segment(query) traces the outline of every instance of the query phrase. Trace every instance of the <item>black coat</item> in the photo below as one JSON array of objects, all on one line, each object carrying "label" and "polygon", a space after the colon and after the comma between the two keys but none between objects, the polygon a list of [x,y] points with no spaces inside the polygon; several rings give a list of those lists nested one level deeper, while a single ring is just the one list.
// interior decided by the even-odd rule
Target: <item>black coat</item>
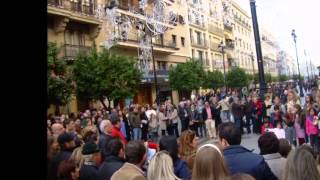
[{"label": "black coat", "polygon": [[81,167],[79,175],[79,180],[96,180],[98,177],[98,170],[99,170],[97,166],[93,165],[85,165],[85,164]]},{"label": "black coat", "polygon": [[[206,120],[207,120],[208,117],[206,108],[205,106],[202,112],[203,112],[203,119]],[[214,117],[216,117],[215,113],[212,107],[210,106],[211,111],[212,119],[217,119]]]},{"label": "black coat", "polygon": [[123,166],[124,162],[124,160],[118,157],[112,155],[105,157],[105,160],[99,169],[98,175],[98,179],[96,180],[110,180],[112,175]]},{"label": "black coat", "polygon": [[223,152],[226,164],[228,168],[231,175],[238,173],[245,173],[249,174],[255,178],[257,180],[275,180],[277,179],[264,159],[263,156],[253,153],[249,150],[245,148],[240,145],[233,145],[228,147],[223,151]]},{"label": "black coat", "polygon": [[113,137],[111,135],[107,135],[103,133],[100,136],[99,140],[99,144],[98,144],[100,149],[101,149],[102,158],[104,159],[109,153],[107,150],[106,145],[107,147],[107,145]]},{"label": "black coat", "polygon": [[53,179],[57,179],[58,167],[60,163],[64,160],[68,160],[70,157],[72,153],[71,151],[65,151],[63,150],[57,154],[52,160],[51,164],[51,168],[50,172],[52,173]]}]

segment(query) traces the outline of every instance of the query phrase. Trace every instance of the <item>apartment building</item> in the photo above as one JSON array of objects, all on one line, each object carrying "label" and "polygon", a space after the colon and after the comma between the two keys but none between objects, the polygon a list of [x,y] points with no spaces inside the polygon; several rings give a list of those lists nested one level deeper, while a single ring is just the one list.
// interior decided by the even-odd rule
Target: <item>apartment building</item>
[{"label": "apartment building", "polygon": [[[171,99],[176,105],[178,102],[178,92],[171,90],[168,81],[168,76],[169,68],[181,63],[185,63],[187,59],[191,58],[191,51],[189,50],[190,42],[189,34],[184,17],[187,17],[187,6],[183,5],[180,1],[167,0],[163,0],[164,6],[160,13],[175,13],[175,21],[170,23],[155,20],[151,23],[147,18],[146,14],[153,14],[154,2],[147,2],[144,12],[138,10],[141,8],[138,0],[105,0],[105,7],[115,6],[116,14],[120,22],[116,25],[110,26],[109,22],[104,21],[103,24],[107,31],[111,29],[114,33],[115,43],[110,49],[112,52],[130,56],[136,58],[139,63],[142,63],[140,58],[141,54],[141,32],[137,27],[140,23],[144,25],[144,29],[148,38],[145,39],[147,44],[151,47],[151,42],[152,40],[153,54],[148,59],[147,65],[150,69],[144,72],[139,91],[132,99],[134,103],[145,104],[151,104],[155,102],[156,97],[155,82],[153,68],[153,58],[154,58],[157,77],[157,81],[160,100]],[[109,37],[110,33],[103,31],[98,36],[97,40],[101,48]],[[160,24],[163,25],[164,33],[155,34],[152,30],[153,26]],[[131,28],[124,27],[122,23],[128,22],[129,18]],[[125,38],[123,37],[123,33],[127,34]]]},{"label": "apartment building", "polygon": [[277,61],[277,56],[279,49],[279,47],[274,37],[271,33],[266,30],[266,28],[261,28],[261,44],[263,59],[264,71],[265,73],[269,73],[273,76],[278,76]]},{"label": "apartment building", "polygon": [[221,49],[218,47],[220,43],[224,41],[224,37],[222,15],[222,4],[221,0],[214,1],[208,0],[187,0],[187,11],[188,17],[187,26],[190,34],[189,38],[191,43],[190,49],[192,58],[197,59],[201,62],[205,70],[211,71],[215,69],[222,69],[222,56]]},{"label": "apartment building", "polygon": [[252,27],[252,20],[248,13],[235,2],[234,1],[230,1],[232,5],[231,8],[231,12],[233,19],[234,24],[231,26],[233,27],[234,43],[235,48],[234,49],[234,65],[235,65],[243,69],[248,73],[253,73],[254,69],[257,73],[257,64],[255,60],[254,62],[255,56],[255,52],[254,43],[254,39]]},{"label": "apartment building", "polygon": [[[97,5],[97,0],[72,0],[48,0],[47,9],[48,16],[47,23],[48,42],[55,42],[60,50],[59,57],[67,61],[69,64],[72,63],[76,56],[80,52],[88,52],[99,33],[101,28],[101,23],[95,16],[95,9]],[[79,103],[78,105],[75,95],[69,104],[64,107],[60,108],[61,112],[77,112]],[[52,105],[48,110],[48,112],[54,113],[54,108]]]}]

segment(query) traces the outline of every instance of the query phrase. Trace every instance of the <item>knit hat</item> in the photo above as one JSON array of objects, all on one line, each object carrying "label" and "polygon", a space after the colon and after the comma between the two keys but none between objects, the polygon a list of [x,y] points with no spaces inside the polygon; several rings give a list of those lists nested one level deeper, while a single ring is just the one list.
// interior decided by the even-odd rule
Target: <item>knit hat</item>
[{"label": "knit hat", "polygon": [[86,143],[85,144],[83,147],[82,154],[85,155],[94,154],[92,153],[100,152],[100,150],[98,146],[98,145],[93,142],[90,141]]}]

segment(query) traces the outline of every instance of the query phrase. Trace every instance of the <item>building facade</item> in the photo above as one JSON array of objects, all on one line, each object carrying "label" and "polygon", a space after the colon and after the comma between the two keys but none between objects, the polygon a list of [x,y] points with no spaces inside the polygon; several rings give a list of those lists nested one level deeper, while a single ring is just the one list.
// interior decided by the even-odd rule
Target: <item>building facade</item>
[{"label": "building facade", "polygon": [[264,72],[267,73],[268,73],[275,77],[276,76],[278,76],[277,61],[277,55],[279,50],[279,46],[278,46],[276,41],[273,35],[264,28],[261,28],[261,45],[263,58]]},{"label": "building facade", "polygon": [[[95,9],[97,5],[97,1],[93,0],[80,1],[58,0],[49,0],[47,6],[47,11],[48,15],[47,22],[47,28],[48,42],[55,42],[60,51],[58,57],[63,59],[67,61],[68,63],[72,63],[75,58],[79,52],[88,52],[95,41],[100,31],[102,23],[95,17]],[[70,103],[64,107],[60,107],[60,112],[78,112],[78,107],[77,100],[74,95]],[[52,105],[47,111],[53,113],[55,108]]]},{"label": "building facade", "polygon": [[251,18],[245,10],[239,6],[234,0],[228,2],[231,4],[230,8],[231,18],[233,19],[232,28],[233,26],[234,47],[233,54],[234,58],[233,62],[232,62],[234,66],[237,66],[243,69],[248,73],[253,73],[253,71],[257,71],[257,65],[256,61],[254,61],[256,55],[255,54],[254,42],[254,38],[252,28],[252,22]]}]

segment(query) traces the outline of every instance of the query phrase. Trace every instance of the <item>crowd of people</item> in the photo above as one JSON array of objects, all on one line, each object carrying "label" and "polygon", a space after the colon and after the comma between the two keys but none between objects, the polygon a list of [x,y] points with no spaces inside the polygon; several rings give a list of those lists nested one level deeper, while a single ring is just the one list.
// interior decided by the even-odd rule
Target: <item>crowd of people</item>
[{"label": "crowd of people", "polygon": [[[271,86],[266,94],[265,99],[261,100],[257,92],[246,88],[230,90],[226,93],[219,90],[200,95],[192,94],[189,99],[183,98],[176,107],[169,99],[158,106],[156,104],[143,106],[136,104],[120,109],[119,107],[107,110],[103,108],[88,110],[78,113],[49,115],[47,122],[47,153],[48,167],[47,180],[92,180],[96,179],[129,180],[179,180],[196,180],[253,179],[262,180],[283,179],[287,180],[320,179],[320,139],[320,91],[316,85],[311,85],[306,89],[308,93],[305,98],[305,102],[301,102],[294,84],[279,84]],[[241,138],[244,133],[250,134],[254,133],[260,136],[257,143],[261,154],[256,154],[241,145]],[[198,138],[214,139],[216,143],[199,146]]]}]

